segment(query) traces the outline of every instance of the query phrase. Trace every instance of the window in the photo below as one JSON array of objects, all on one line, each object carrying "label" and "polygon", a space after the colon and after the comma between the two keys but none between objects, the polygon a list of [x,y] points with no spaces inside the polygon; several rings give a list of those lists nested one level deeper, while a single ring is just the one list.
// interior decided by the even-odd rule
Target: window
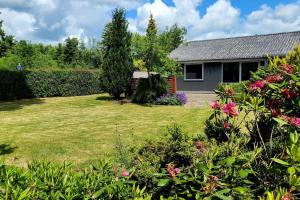
[{"label": "window", "polygon": [[223,82],[239,82],[239,62],[235,62],[233,63],[223,63]]},{"label": "window", "polygon": [[203,64],[196,64],[194,65],[185,65],[185,80],[203,80]]},{"label": "window", "polygon": [[258,68],[258,62],[248,62],[246,63],[242,63],[242,81],[249,80],[251,75],[251,72],[255,72]]}]

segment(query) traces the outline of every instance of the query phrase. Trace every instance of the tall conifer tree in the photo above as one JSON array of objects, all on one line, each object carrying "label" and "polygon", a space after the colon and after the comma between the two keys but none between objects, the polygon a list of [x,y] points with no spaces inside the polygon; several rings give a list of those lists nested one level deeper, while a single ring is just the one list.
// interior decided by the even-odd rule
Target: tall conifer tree
[{"label": "tall conifer tree", "polygon": [[106,91],[116,99],[119,99],[122,93],[126,93],[130,87],[131,83],[131,80],[134,68],[133,67],[133,62],[131,52],[131,34],[128,30],[128,23],[126,19],[124,9],[120,8],[116,8],[113,12],[112,22],[106,25],[105,29],[102,36],[103,38],[102,44],[103,52],[103,63],[102,67],[103,71],[103,83]]},{"label": "tall conifer tree", "polygon": [[157,48],[156,44],[157,38],[157,30],[156,23],[154,19],[152,14],[150,14],[150,17],[148,25],[146,32],[146,41],[147,45],[144,59],[145,65],[147,69],[149,82],[150,87],[152,87],[151,77],[150,72],[153,71],[153,67],[158,57],[157,54]]}]

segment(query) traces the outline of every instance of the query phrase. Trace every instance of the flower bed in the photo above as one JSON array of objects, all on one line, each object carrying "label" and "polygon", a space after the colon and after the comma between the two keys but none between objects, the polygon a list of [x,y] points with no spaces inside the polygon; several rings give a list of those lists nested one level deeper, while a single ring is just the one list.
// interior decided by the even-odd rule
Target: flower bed
[{"label": "flower bed", "polygon": [[173,95],[175,94],[169,94],[163,95],[157,98],[155,102],[155,104],[160,105],[183,105],[187,103],[187,98],[185,94],[186,93],[176,93],[178,94]]}]

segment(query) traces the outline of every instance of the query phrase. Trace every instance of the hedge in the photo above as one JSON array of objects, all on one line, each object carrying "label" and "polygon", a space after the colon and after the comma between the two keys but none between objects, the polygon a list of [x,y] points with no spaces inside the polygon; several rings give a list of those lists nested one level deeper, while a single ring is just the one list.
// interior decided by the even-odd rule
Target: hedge
[{"label": "hedge", "polygon": [[4,70],[0,70],[0,100],[9,100],[25,98],[46,97],[74,96],[95,94],[101,92],[101,75],[100,71],[90,70],[70,70],[40,71],[31,71],[27,70],[19,71]]}]

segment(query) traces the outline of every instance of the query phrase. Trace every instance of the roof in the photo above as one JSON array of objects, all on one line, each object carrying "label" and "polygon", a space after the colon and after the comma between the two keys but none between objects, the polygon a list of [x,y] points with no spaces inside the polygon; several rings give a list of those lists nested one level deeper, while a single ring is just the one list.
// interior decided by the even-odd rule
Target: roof
[{"label": "roof", "polygon": [[294,48],[295,46],[300,45],[300,30],[295,32],[290,32],[261,35],[238,37],[219,39],[208,40],[192,41],[186,43],[179,46],[178,48],[171,52],[170,57],[175,59],[180,62],[191,61],[209,61],[226,60],[245,59],[249,59],[266,58],[266,55],[275,56],[275,55],[282,56],[286,54]]}]

